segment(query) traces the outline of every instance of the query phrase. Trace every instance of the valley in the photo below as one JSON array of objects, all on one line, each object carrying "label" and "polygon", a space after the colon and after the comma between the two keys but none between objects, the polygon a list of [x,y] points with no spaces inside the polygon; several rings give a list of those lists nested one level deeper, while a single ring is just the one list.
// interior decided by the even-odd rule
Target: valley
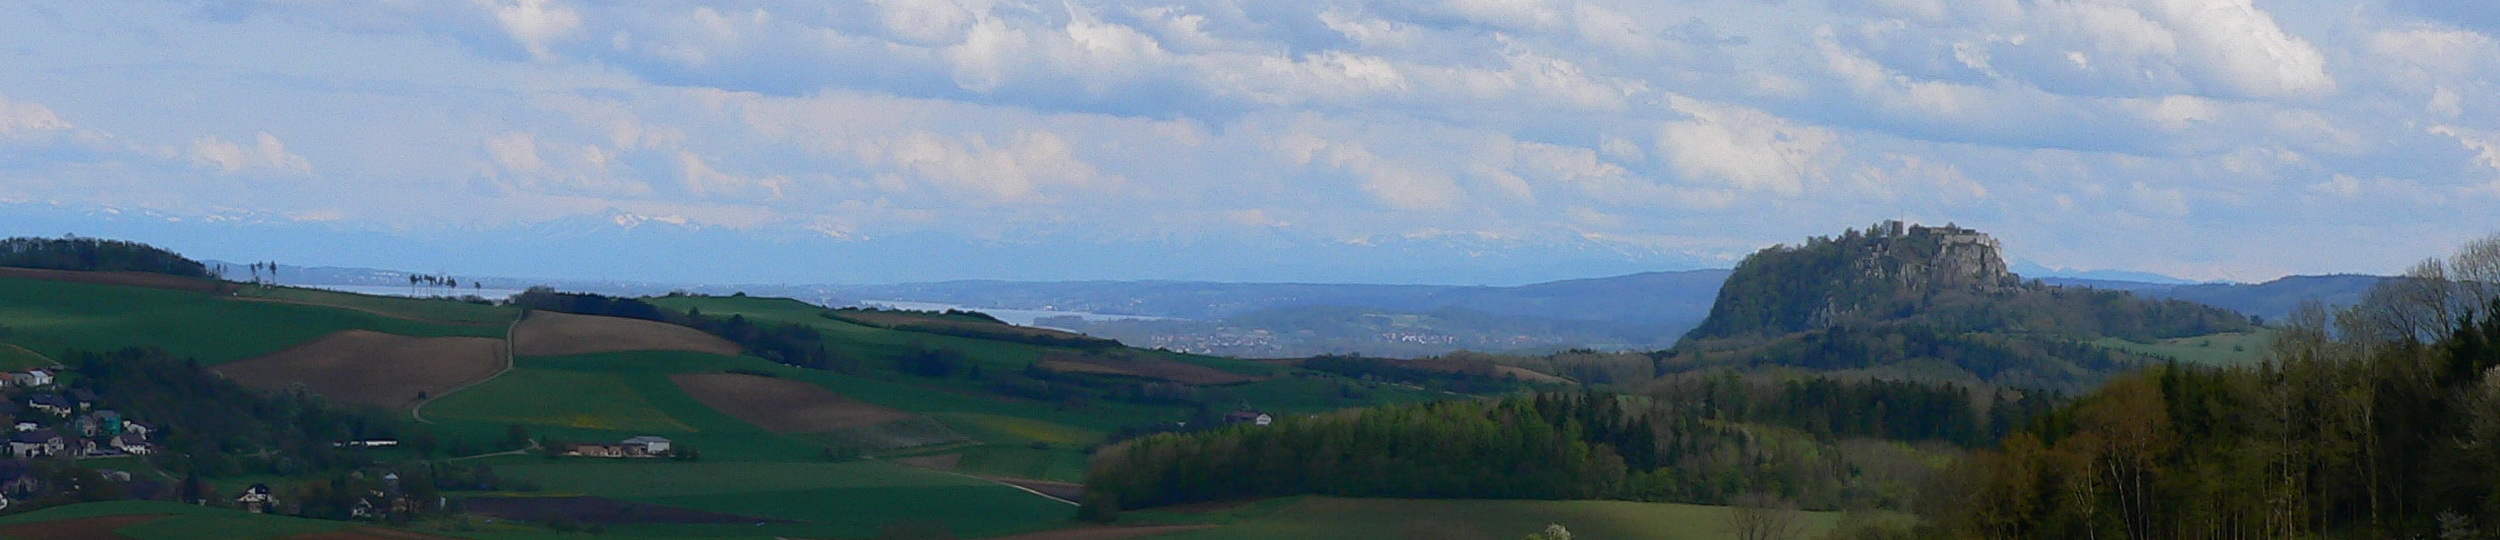
[{"label": "valley", "polygon": [[[1560,522],[1583,534],[1720,538],[1742,516],[1770,516],[1811,533],[1902,522],[1931,467],[1985,449],[2102,380],[2162,362],[2236,367],[2258,363],[2278,332],[2221,309],[2019,281],[1988,250],[1939,267],[1917,257],[1844,263],[1861,277],[1809,276],[1749,259],[1689,334],[1647,352],[1469,353],[1417,348],[1401,359],[1329,354],[1258,362],[1101,335],[1015,325],[975,311],[840,308],[739,292],[622,297],[531,288],[502,301],[376,296],[331,290],[68,270],[0,275],[0,358],[17,370],[50,369],[62,379],[26,392],[99,390],[98,403],[153,428],[148,454],[90,455],[53,465],[70,472],[111,464],[133,491],[260,512],[93,502],[94,492],[34,479],[1,495],[27,499],[5,523],[143,530],[237,520],[270,531],[529,539],[589,532],[623,537],[1012,538],[1517,537]],[[307,416],[236,421],[171,410],[147,388],[256,396]],[[1387,333],[1487,316],[1450,307],[1416,318],[1349,308],[1317,317],[1313,329]],[[1866,238],[1898,245],[1872,248],[1820,240],[1792,249],[1935,254],[1915,227]],[[1516,317],[1469,327],[1582,344],[1601,324],[1520,327]],[[227,437],[221,425],[300,431],[277,445]],[[1519,291],[1486,289],[1433,294],[1519,299]],[[1828,289],[1762,289],[1763,284],[1824,283]],[[1186,321],[1040,320],[1085,325]],[[245,486],[265,486],[274,502],[252,502]],[[1338,446],[1273,453],[1329,439]]]}]

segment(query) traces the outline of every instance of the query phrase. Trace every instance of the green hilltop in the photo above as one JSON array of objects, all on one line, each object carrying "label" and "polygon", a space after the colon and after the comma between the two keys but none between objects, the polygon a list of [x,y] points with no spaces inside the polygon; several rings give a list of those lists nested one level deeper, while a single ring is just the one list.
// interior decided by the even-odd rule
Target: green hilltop
[{"label": "green hilltop", "polygon": [[[73,239],[7,243],[48,268],[0,268],[0,361],[13,369],[64,366],[53,389],[5,389],[3,398],[23,404],[32,393],[83,390],[133,399],[103,401],[126,419],[154,425],[158,453],[35,464],[33,491],[10,492],[9,523],[142,513],[171,515],[140,524],[146,530],[252,524],[224,537],[250,538],[366,526],[452,537],[527,538],[590,530],[623,537],[870,537],[904,530],[981,537],[1071,528],[1089,454],[1098,445],[1143,433],[1220,426],[1229,412],[1252,411],[1281,416],[1467,396],[1271,363],[1131,348],[1112,341],[1004,324],[977,314],[832,310],[784,298],[682,295],[645,298],[541,295],[569,304],[502,303],[475,299],[387,297],[204,279],[181,256],[139,244]],[[378,407],[318,390],[378,385],[455,365],[485,368],[483,378],[430,388],[405,405]],[[125,497],[232,507],[245,486],[268,484],[283,503],[272,512],[317,520],[284,520],[230,510],[168,511],[173,505],[87,502]],[[610,445],[641,435],[666,438],[676,445],[666,460],[555,456],[579,443]],[[621,508],[614,514],[543,520],[459,510],[460,507]],[[451,502],[394,510],[381,479],[388,472]],[[255,415],[209,418],[165,408],[178,395],[227,396],[221,406]],[[798,396],[784,416],[769,402],[738,409],[741,387]],[[101,469],[130,473],[110,491],[65,476]],[[226,435],[246,425],[291,433],[285,445]],[[75,437],[76,412],[62,417],[22,415]],[[681,514],[754,522],[652,521],[630,516]],[[229,369],[275,363],[292,381]],[[694,380],[728,381],[729,392],[699,392]],[[349,513],[359,500],[384,508],[362,516]],[[321,351],[368,342],[379,344],[323,357]],[[360,440],[396,440],[389,446],[329,445]],[[646,345],[659,334],[684,343]]]}]

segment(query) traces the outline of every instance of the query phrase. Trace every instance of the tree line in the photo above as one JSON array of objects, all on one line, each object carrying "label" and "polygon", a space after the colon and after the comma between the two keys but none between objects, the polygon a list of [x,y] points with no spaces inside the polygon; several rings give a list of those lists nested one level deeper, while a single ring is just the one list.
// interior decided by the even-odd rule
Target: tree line
[{"label": "tree line", "polygon": [[0,266],[82,271],[124,271],[157,273],[188,277],[216,278],[204,264],[164,249],[142,243],[71,236],[59,238],[19,237],[0,239]]},{"label": "tree line", "polygon": [[2429,260],[2371,290],[2357,306],[2331,312],[2312,303],[2293,313],[2261,364],[2235,368],[2171,366],[2116,380],[2003,440],[2001,449],[1972,455],[1956,468],[1971,472],[1963,483],[1940,486],[1920,505],[1931,536],[1955,538],[2483,538],[2500,529],[2500,369],[2500,235],[2473,242],[2451,258]]},{"label": "tree line", "polygon": [[681,312],[660,307],[638,299],[613,297],[588,293],[561,292],[544,286],[532,287],[510,298],[510,304],[526,308],[577,314],[621,317],[675,324],[701,330],[740,345],[747,353],[772,362],[799,367],[857,374],[867,367],[858,359],[835,353],[818,329],[795,323],[767,324],[754,323],[738,313],[728,317],[706,316],[698,308]]},{"label": "tree line", "polygon": [[1765,494],[1818,510],[1855,507],[1907,509],[1940,458],[1961,444],[1990,441],[2020,427],[2022,417],[2054,407],[2054,396],[2006,392],[1982,398],[1957,385],[1823,379],[1775,380],[1720,374],[1671,379],[1642,394],[1554,393],[1393,406],[1282,419],[1271,426],[1146,435],[1099,449],[1088,475],[1090,515],[1105,518],[1121,508],[1300,494],[1370,497],[1579,499],[1601,498],[1723,505],[1749,493]]}]

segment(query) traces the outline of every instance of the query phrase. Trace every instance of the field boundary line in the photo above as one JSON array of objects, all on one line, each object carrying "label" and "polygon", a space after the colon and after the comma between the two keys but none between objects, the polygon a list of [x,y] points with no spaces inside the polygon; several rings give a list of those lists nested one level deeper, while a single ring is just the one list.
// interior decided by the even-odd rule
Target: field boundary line
[{"label": "field boundary line", "polygon": [[512,371],[517,365],[516,349],[514,344],[515,328],[529,315],[525,313],[521,316],[516,318],[507,325],[507,331],[504,338],[505,346],[502,356],[504,363],[503,368],[491,375],[444,391],[425,400],[412,407],[410,411],[413,419],[423,424],[434,424],[422,416],[422,407],[451,394],[498,378]]},{"label": "field boundary line", "polygon": [[56,369],[67,369],[67,366],[56,359],[16,344],[0,343],[6,346],[39,358],[51,364]]},{"label": "field boundary line", "polygon": [[924,467],[896,462],[898,464],[917,469],[946,474],[1008,487],[1053,501],[1075,506],[1083,506],[1078,502],[1065,499],[1044,493],[1022,486],[992,478],[962,473],[955,471]]}]

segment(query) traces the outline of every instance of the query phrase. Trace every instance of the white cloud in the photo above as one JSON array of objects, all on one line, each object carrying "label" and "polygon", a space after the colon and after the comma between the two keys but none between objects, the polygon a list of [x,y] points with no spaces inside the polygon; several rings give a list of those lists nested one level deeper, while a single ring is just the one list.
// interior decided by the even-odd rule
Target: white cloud
[{"label": "white cloud", "polygon": [[[2499,101],[2500,45],[2475,26],[2412,18],[2381,0],[2338,6],[2246,0],[1832,0],[1828,2],[1555,0],[1429,0],[1341,3],[1247,3],[1225,0],[1062,3],[1013,0],[690,0],[656,3],[501,0],[457,2],[233,2],[207,12],[116,0],[56,8],[64,21],[0,36],[0,50],[29,51],[0,76],[0,93],[53,106],[0,99],[0,140],[44,143],[0,145],[0,197],[244,209],[371,227],[523,223],[611,209],[701,223],[776,224],[849,239],[925,230],[980,236],[1370,238],[1419,232],[1530,243],[1602,240],[1632,250],[1709,250],[1713,255],[1904,214],[2008,229],[2056,245],[2065,219],[2155,230],[2222,230],[2243,221],[2304,223],[2324,239],[2376,230],[2500,227],[2444,205],[2500,192],[2500,110],[2481,106]],[[226,176],[353,177],[277,196],[233,194],[232,184],[181,181]],[[2146,267],[2215,268],[2227,263],[2174,261],[2193,247],[2164,240],[2124,254]],[[2248,263],[2249,268],[2315,268],[2372,255],[2312,250]],[[32,17],[31,7],[7,6],[0,18]],[[1687,236],[1696,223],[1742,224]]]},{"label": "white cloud", "polygon": [[1804,194],[1808,185],[1824,179],[1824,162],[1840,151],[1835,144],[1839,138],[1828,129],[1796,126],[1785,120],[1758,110],[1677,97],[1670,102],[1670,107],[1692,118],[1665,124],[1659,141],[1660,153],[1686,178],[1717,182],[1742,190],[1764,191],[1790,197]]},{"label": "white cloud", "polygon": [[681,151],[676,155],[682,181],[687,191],[698,198],[706,200],[741,199],[782,199],[791,182],[788,177],[776,175],[759,177],[735,175],[718,170],[694,153]]},{"label": "white cloud", "polygon": [[288,150],[280,139],[268,133],[259,133],[255,145],[247,147],[212,136],[201,137],[193,140],[189,155],[194,163],[204,167],[210,167],[226,174],[249,172],[269,172],[296,175],[310,175],[313,168],[307,159]]},{"label": "white cloud", "polygon": [[544,61],[555,58],[550,48],[553,42],[567,37],[579,30],[582,23],[581,14],[560,0],[476,0],[491,11],[503,30],[516,42],[522,45],[534,58]]},{"label": "white cloud", "polygon": [[1290,162],[1353,174],[1361,190],[1386,207],[1398,210],[1445,210],[1456,207],[1466,196],[1452,178],[1415,164],[1402,163],[1380,156],[1362,144],[1342,142],[1307,133],[1291,133],[1274,141],[1273,147]]},{"label": "white cloud", "polygon": [[1066,191],[1090,188],[1122,181],[1100,175],[1093,166],[1074,156],[1068,142],[1057,134],[1037,131],[1022,131],[995,145],[984,136],[946,137],[921,130],[897,137],[866,140],[855,148],[863,162],[873,167],[891,168],[889,187],[906,191],[926,186],[949,192],[974,196],[970,202],[981,204],[1010,204],[1048,202],[1058,200]]},{"label": "white cloud", "polygon": [[64,131],[70,130],[73,126],[49,109],[38,104],[12,101],[0,95],[0,139],[14,139],[30,137],[38,133]]}]

